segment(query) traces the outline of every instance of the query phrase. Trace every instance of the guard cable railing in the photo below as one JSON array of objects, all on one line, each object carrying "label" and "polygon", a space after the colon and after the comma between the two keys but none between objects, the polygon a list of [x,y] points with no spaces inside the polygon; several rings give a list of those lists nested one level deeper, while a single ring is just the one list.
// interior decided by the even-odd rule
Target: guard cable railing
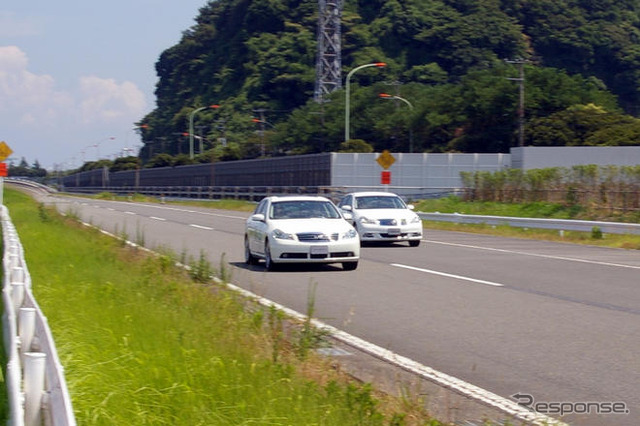
[{"label": "guard cable railing", "polygon": [[2,318],[4,343],[7,359],[6,380],[9,410],[9,417],[7,424],[11,426],[75,426],[76,423],[69,394],[53,338],[46,319],[34,298],[31,289],[31,279],[24,257],[24,250],[6,207],[2,204],[0,214],[2,223],[3,245],[3,304],[4,310]]}]

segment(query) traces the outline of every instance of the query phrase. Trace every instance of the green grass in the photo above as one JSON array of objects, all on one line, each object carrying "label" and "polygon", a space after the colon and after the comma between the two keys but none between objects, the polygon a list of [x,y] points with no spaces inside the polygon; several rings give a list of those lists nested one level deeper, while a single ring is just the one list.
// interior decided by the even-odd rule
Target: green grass
[{"label": "green grass", "polygon": [[329,367],[329,361],[312,353],[304,357],[297,356],[296,343],[286,339],[281,314],[257,309],[245,300],[219,286],[194,282],[187,273],[174,267],[171,255],[149,256],[92,230],[84,228],[52,211],[36,205],[27,195],[7,189],[4,199],[24,247],[35,296],[48,319],[65,372],[78,424],[89,425],[367,425],[439,424],[428,418],[416,404],[377,395],[371,387],[350,382]]},{"label": "green grass", "polygon": [[[452,213],[518,217],[588,220],[621,221],[636,223],[640,221],[639,213],[617,214],[606,214],[600,210],[594,210],[579,206],[567,206],[559,204],[541,202],[529,203],[468,202],[466,202],[457,197],[452,196],[447,198],[424,200],[415,203],[416,211],[429,212]],[[630,249],[640,249],[640,235],[603,234],[595,230],[591,232],[583,232],[565,231],[561,233],[556,230],[534,229],[519,228],[506,226],[494,226],[482,224],[461,224],[432,221],[423,221],[425,228],[488,234],[503,236],[558,241]]]},{"label": "green grass", "polygon": [[422,211],[437,211],[441,213],[453,213],[483,215],[490,215],[514,217],[529,217],[563,219],[575,219],[586,211],[581,206],[565,206],[558,204],[542,202],[524,203],[474,202],[466,202],[455,196],[451,196],[446,198],[423,200],[416,204],[416,209]]}]

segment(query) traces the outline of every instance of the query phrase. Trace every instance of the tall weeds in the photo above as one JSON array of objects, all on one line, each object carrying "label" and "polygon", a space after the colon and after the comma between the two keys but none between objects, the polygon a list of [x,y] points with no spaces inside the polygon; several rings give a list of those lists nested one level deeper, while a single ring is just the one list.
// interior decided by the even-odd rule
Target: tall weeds
[{"label": "tall weeds", "polygon": [[640,212],[640,166],[612,166],[578,165],[568,168],[560,167],[528,170],[510,169],[491,172],[482,171],[461,173],[465,190],[464,197],[466,201],[490,201],[519,203],[528,202],[540,202],[558,203],[570,206],[577,205],[598,209],[605,209],[611,212]]}]

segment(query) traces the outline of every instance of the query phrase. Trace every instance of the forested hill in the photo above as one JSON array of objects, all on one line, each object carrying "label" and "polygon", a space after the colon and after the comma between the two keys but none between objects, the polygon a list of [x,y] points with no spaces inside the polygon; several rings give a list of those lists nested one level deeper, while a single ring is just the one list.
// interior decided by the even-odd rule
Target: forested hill
[{"label": "forested hill", "polygon": [[[640,113],[640,6],[639,0],[345,0],[342,22],[342,53],[343,75],[358,65],[381,61],[389,64],[384,69],[370,68],[358,72],[352,79],[352,138],[362,140],[344,144],[344,90],[336,91],[328,102],[320,104],[313,101],[316,53],[317,0],[220,0],[207,2],[200,10],[194,26],[185,31],[180,42],[163,52],[157,63],[157,109],[139,121],[145,145],[141,155],[146,160],[161,152],[174,155],[188,152],[187,124],[191,110],[216,103],[221,107],[203,110],[195,116],[196,134],[204,136],[203,150],[209,150],[201,161],[338,150],[365,149],[423,152],[504,152],[518,143],[519,66],[506,60],[525,59],[525,141],[527,145],[573,145],[640,144],[640,124],[634,116]],[[412,105],[378,98],[383,91],[400,96]],[[195,153],[201,152],[197,138]]]}]

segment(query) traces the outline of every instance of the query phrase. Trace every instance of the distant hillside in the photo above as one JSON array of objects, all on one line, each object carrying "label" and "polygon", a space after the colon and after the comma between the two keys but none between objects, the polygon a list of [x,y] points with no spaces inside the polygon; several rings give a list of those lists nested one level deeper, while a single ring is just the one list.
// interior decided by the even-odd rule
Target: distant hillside
[{"label": "distant hillside", "polygon": [[[526,58],[526,143],[539,145],[640,144],[640,127],[635,117],[640,100],[640,3],[636,0],[451,0],[447,1],[427,0],[347,0],[343,9],[343,74],[358,65],[382,60],[389,65],[383,70],[366,70],[354,75],[352,95],[352,136],[371,145],[374,150],[503,152],[518,142],[517,113],[519,97],[517,67],[504,59]],[[201,8],[195,25],[185,31],[181,41],[163,52],[158,61],[157,108],[145,118],[143,160],[163,151],[172,155],[189,152],[184,132],[192,109],[216,103],[221,108],[205,110],[196,115],[197,135],[204,134],[203,150],[210,150],[199,161],[255,157],[263,154],[276,155],[341,149],[344,123],[344,91],[337,91],[330,102],[320,105],[312,101],[315,75],[317,0],[216,0]],[[413,107],[377,98],[384,91],[409,100]],[[267,123],[252,122],[252,116]],[[614,125],[619,131],[606,133]]]}]

